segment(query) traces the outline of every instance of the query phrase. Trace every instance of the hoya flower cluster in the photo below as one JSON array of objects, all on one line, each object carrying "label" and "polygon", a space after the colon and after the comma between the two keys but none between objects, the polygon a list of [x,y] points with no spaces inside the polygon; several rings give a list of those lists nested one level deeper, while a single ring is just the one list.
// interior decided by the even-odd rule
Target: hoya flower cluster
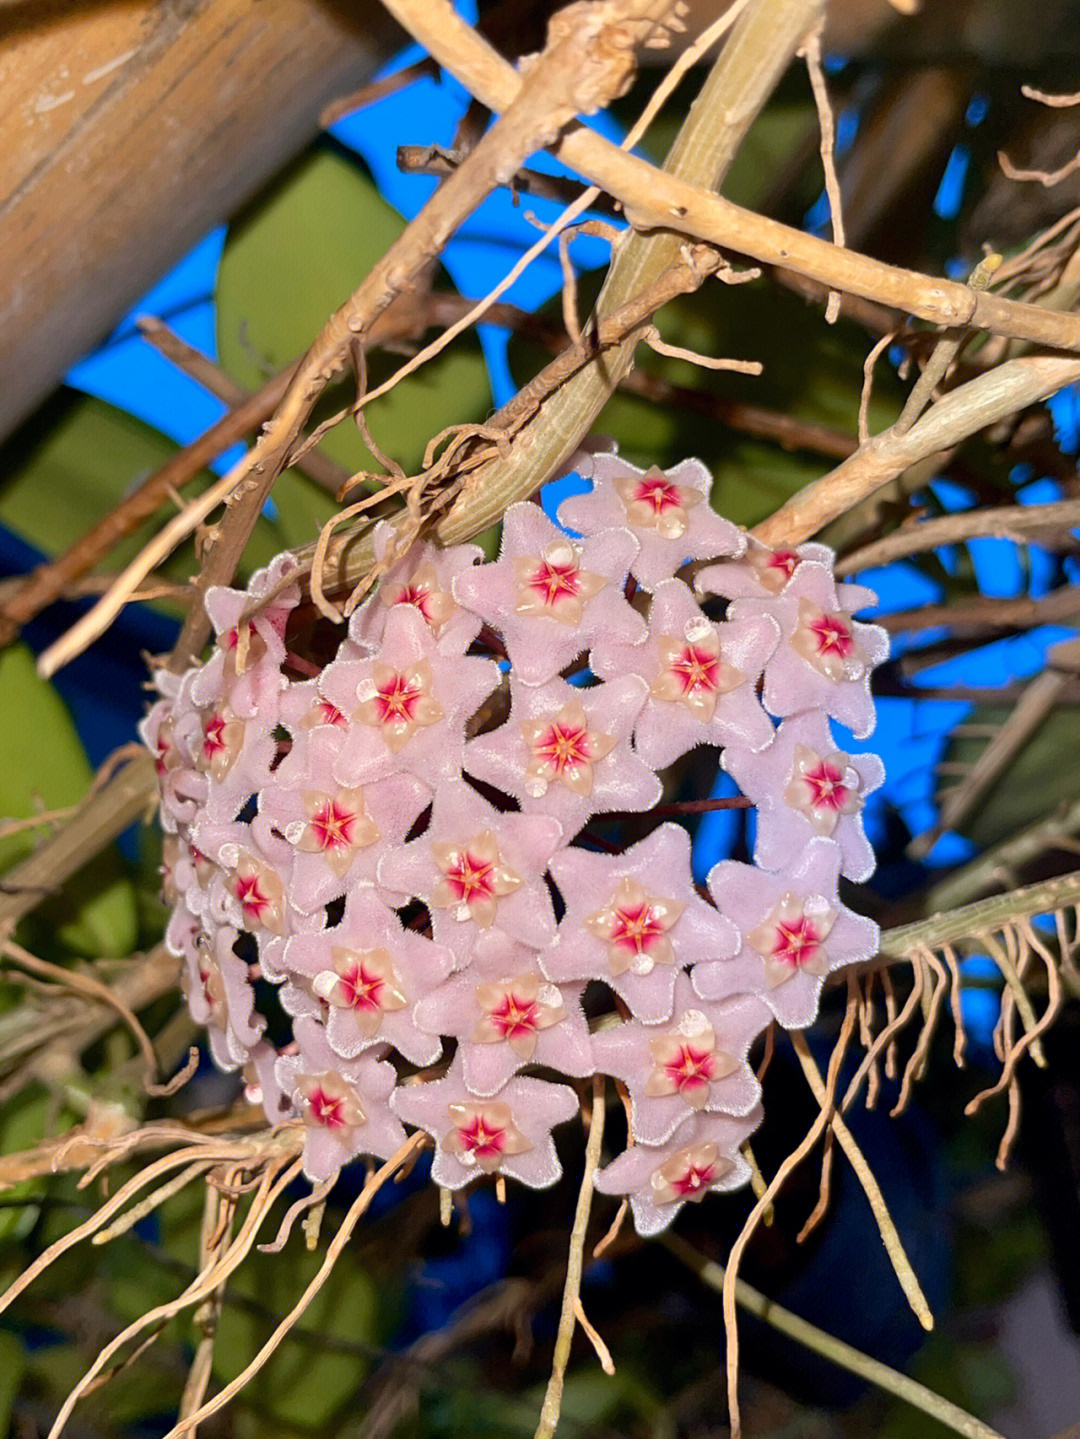
[{"label": "hoya flower cluster", "polygon": [[[880,761],[837,751],[830,716],[865,737],[874,723],[868,676],[887,650],[884,633],[851,617],[874,597],[858,586],[835,584],[825,547],[767,550],[709,509],[709,474],[697,461],[643,473],[610,453],[588,458],[592,490],[562,503],[559,528],[531,503],[507,511],[499,559],[485,564],[478,548],[417,546],[394,565],[339,641],[301,603],[284,555],[245,592],[212,589],[205,600],[218,637],[211,659],[180,677],[158,675],[162,696],[143,724],[161,779],[169,948],[185,961],[187,997],[221,1067],[241,1070],[271,1122],[302,1116],[307,1176],[321,1182],[357,1156],[388,1157],[414,1125],[433,1137],[433,1179],[451,1190],[496,1172],[542,1187],[560,1175],[551,1131],[579,1109],[572,1081],[603,1072],[626,1087],[632,1145],[598,1174],[597,1188],[629,1198],[641,1233],[663,1229],[683,1202],[744,1183],[749,1170],[739,1150],[760,1120],[759,1088],[746,1056],[769,1021],[799,1028],[813,1021],[825,974],[874,953],[876,927],[839,903],[838,878],[866,879],[874,864],[859,817],[866,794],[883,781]],[[589,834],[595,815],[648,815],[662,799],[661,772],[699,745],[713,746],[756,810],[755,864],[723,861],[695,888],[686,829],[637,819],[643,838],[618,850]]]}]

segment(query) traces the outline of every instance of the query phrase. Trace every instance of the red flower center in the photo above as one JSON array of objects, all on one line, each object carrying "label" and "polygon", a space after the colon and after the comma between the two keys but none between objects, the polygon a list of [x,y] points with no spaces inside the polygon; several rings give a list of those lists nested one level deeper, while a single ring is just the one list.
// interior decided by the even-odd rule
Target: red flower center
[{"label": "red flower center", "polygon": [[344,1102],[342,1097],[329,1094],[320,1087],[316,1087],[311,1092],[308,1098],[309,1107],[312,1118],[318,1123],[329,1129],[340,1129],[345,1127]]},{"label": "red flower center", "polygon": [[768,568],[775,569],[783,572],[786,578],[790,579],[801,561],[794,550],[788,549],[775,550],[768,562]]},{"label": "red flower center", "polygon": [[348,1006],[361,1010],[373,1011],[381,1008],[380,998],[386,986],[385,977],[369,969],[361,962],[352,966],[339,976],[339,982]]},{"label": "red flower center", "polygon": [[821,655],[835,655],[843,659],[851,655],[855,647],[851,629],[844,621],[833,615],[823,614],[809,622],[807,628],[816,637],[817,653]]},{"label": "red flower center", "polygon": [[495,896],[494,863],[463,850],[444,872],[446,881],[450,887],[455,899],[469,904]]},{"label": "red flower center", "polygon": [[540,1013],[540,1006],[536,1001],[517,997],[508,989],[490,1012],[490,1019],[505,1039],[536,1032]]},{"label": "red flower center", "polygon": [[506,1144],[506,1130],[487,1121],[481,1115],[477,1115],[458,1128],[459,1141],[464,1150],[479,1157],[488,1157],[502,1154]]},{"label": "red flower center", "polygon": [[536,758],[548,761],[560,776],[565,770],[576,768],[590,761],[590,753],[587,728],[555,720],[535,742],[533,747]]},{"label": "red flower center", "polygon": [[651,507],[655,514],[659,515],[670,509],[681,507],[681,497],[678,487],[663,476],[644,477],[633,492],[633,501],[646,504]]},{"label": "red flower center", "polygon": [[170,767],[170,760],[174,752],[174,747],[169,736],[165,733],[159,731],[156,741],[155,769],[159,776],[164,776]]},{"label": "red flower center", "polygon": [[425,620],[431,623],[433,616],[429,613],[431,606],[431,590],[427,585],[413,583],[402,585],[393,602],[395,605],[406,604],[414,606],[421,614]]},{"label": "red flower center", "polygon": [[332,799],[319,805],[313,812],[310,823],[312,832],[321,850],[342,849],[350,847],[353,841],[356,819],[356,813],[337,801]]},{"label": "red flower center", "polygon": [[259,921],[264,911],[272,907],[272,899],[262,891],[258,874],[236,876],[234,893],[245,915]]},{"label": "red flower center", "polygon": [[206,723],[204,732],[203,751],[207,758],[212,758],[218,754],[224,752],[227,748],[224,736],[227,721],[223,713],[215,713],[209,717]]},{"label": "red flower center", "polygon": [[719,687],[721,662],[718,655],[699,645],[687,642],[669,663],[669,671],[677,680],[683,695],[696,691],[715,692]]},{"label": "red flower center", "polygon": [[811,961],[820,950],[822,937],[812,920],[804,915],[794,920],[776,922],[772,957],[798,968]]},{"label": "red flower center", "polygon": [[678,1052],[665,1063],[664,1070],[679,1092],[697,1089],[708,1084],[714,1076],[716,1068],[715,1055],[708,1049],[699,1047],[688,1041],[681,1045]]},{"label": "red flower center", "polygon": [[323,700],[317,704],[320,719],[322,723],[338,727],[345,727],[347,722],[345,716],[341,710],[329,701]]},{"label": "red flower center", "polygon": [[814,768],[803,773],[802,778],[812,791],[811,803],[814,808],[837,811],[841,810],[849,794],[849,787],[844,784],[842,772],[834,765],[822,760]]},{"label": "red flower center", "polygon": [[528,580],[529,587],[540,595],[545,605],[552,606],[563,596],[575,597],[578,593],[580,588],[579,568],[572,561],[560,564],[543,558]]},{"label": "red flower center", "polygon": [[681,1175],[669,1181],[678,1196],[685,1198],[696,1197],[717,1178],[718,1169],[715,1164],[697,1164],[689,1161],[685,1170]]},{"label": "red flower center", "polygon": [[379,720],[384,723],[400,720],[412,722],[423,695],[423,688],[411,681],[405,674],[397,673],[379,687],[375,699]]},{"label": "red flower center", "polygon": [[611,924],[610,941],[614,946],[638,953],[648,952],[665,933],[665,926],[650,904],[642,903],[615,908]]}]

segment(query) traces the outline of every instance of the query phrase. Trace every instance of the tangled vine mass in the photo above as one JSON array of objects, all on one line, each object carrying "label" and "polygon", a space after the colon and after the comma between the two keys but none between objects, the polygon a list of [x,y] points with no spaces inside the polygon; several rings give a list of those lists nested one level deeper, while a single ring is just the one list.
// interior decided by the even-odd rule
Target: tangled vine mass
[{"label": "tangled vine mass", "polygon": [[[579,1110],[574,1088],[522,1072],[615,1078],[627,1099],[631,1144],[596,1176],[599,1191],[629,1198],[639,1233],[661,1231],[684,1202],[742,1185],[751,1173],[741,1148],[761,1120],[760,1088],[746,1057],[770,1022],[797,1029],[813,1021],[826,974],[874,955],[878,928],[839,902],[838,879],[866,880],[874,867],[860,812],[884,773],[878,757],[838,752],[830,717],[864,739],[875,724],[868,677],[887,652],[885,631],[851,617],[875,599],[864,587],[836,583],[826,546],[767,549],[710,509],[710,474],[695,460],[643,473],[611,452],[578,457],[592,488],[561,503],[558,527],[533,503],[506,512],[499,558],[486,564],[478,547],[419,544],[394,559],[389,526],[376,535],[386,571],[378,589],[337,634],[287,585],[295,560],[283,554],[244,591],[212,588],[205,599],[218,639],[211,658],[178,677],[164,671],[142,732],[160,774],[168,948],[184,961],[188,1002],[221,1068],[239,1071],[271,1123],[302,1116],[306,1176],[321,1184],[358,1156],[389,1157],[415,1126],[434,1139],[433,1180],[451,1191],[486,1173],[547,1187],[561,1174],[551,1131]],[[661,772],[702,743],[721,749],[721,762],[756,811],[753,864],[722,860],[695,886],[688,831],[667,821],[625,847],[589,834],[593,816],[648,815],[662,800]]]}]

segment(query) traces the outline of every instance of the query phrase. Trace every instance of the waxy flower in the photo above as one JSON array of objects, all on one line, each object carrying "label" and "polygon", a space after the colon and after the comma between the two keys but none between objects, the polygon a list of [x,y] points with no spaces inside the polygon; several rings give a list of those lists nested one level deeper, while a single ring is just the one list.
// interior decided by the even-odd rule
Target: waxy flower
[{"label": "waxy flower", "polygon": [[418,1004],[414,1016],[418,1028],[457,1039],[464,1080],[470,1091],[485,1097],[496,1093],[517,1070],[527,1064],[541,1065],[577,1078],[593,1073],[592,1043],[580,1002],[584,984],[555,986],[538,971],[522,962],[513,972],[488,980],[473,969],[452,977]]},{"label": "waxy flower", "polygon": [[801,1029],[814,1020],[824,976],[838,968],[870,959],[876,951],[879,935],[877,924],[843,907],[837,893],[841,856],[839,845],[833,840],[815,837],[808,842],[798,864],[781,873],[772,873],[734,861],[722,861],[708,874],[707,887],[721,912],[734,922],[742,936],[742,946],[735,958],[698,964],[690,973],[694,989],[703,999],[718,999],[738,993],[758,993],[784,1027]]},{"label": "waxy flower", "polygon": [[[454,601],[452,590],[454,577],[475,567],[484,557],[479,546],[463,544],[445,548],[418,541],[390,567],[372,597],[351,616],[349,627],[350,636],[370,650],[377,649],[383,638],[390,611],[401,604],[415,608],[427,624],[441,651],[448,654],[464,654],[480,632],[481,620]],[[376,562],[384,562],[393,540],[393,526],[381,521],[373,533]]]},{"label": "waxy flower", "polygon": [[735,620],[771,615],[779,625],[782,639],[764,669],[764,697],[765,708],[780,718],[815,709],[845,724],[860,739],[872,732],[876,716],[869,686],[871,670],[888,655],[888,637],[880,627],[857,623],[850,611],[873,602],[873,594],[859,586],[835,586],[831,573],[823,565],[810,561],[802,563],[780,597],[768,600],[738,600],[731,605],[729,613]]},{"label": "waxy flower", "polygon": [[[211,658],[191,675],[190,698],[199,707],[215,705],[227,695],[233,714],[244,719],[257,717],[272,727],[279,698],[287,683],[280,670],[285,654],[283,637],[288,617],[300,598],[297,585],[281,588],[298,564],[292,555],[283,555],[252,577],[246,592],[213,585],[205,594],[204,605],[218,638]],[[260,599],[266,602],[252,619],[242,618]]]},{"label": "waxy flower", "polygon": [[275,836],[282,838],[294,853],[289,899],[293,907],[304,914],[312,913],[357,884],[374,885],[380,858],[392,846],[400,845],[430,800],[429,788],[409,773],[392,773],[381,779],[356,787],[340,786],[334,775],[345,740],[340,728],[331,724],[298,733],[289,752],[275,772],[275,783],[264,791],[252,830],[264,851],[272,855]]},{"label": "waxy flower", "polygon": [[435,792],[430,825],[424,834],[404,846],[387,852],[379,865],[379,883],[404,898],[420,898],[430,909],[435,940],[453,949],[458,968],[468,963],[480,932],[494,926],[513,939],[533,946],[547,945],[555,934],[554,914],[543,874],[563,835],[558,821],[547,817],[499,812],[462,780],[445,781]]},{"label": "waxy flower", "polygon": [[637,1018],[650,1024],[671,1018],[676,977],[682,965],[735,954],[740,939],[730,922],[695,894],[690,871],[690,840],[685,830],[667,823],[619,856],[574,848],[562,850],[551,860],[551,872],[567,907],[554,945],[539,954],[540,967],[556,984],[600,978],[618,994]]},{"label": "waxy flower", "polygon": [[592,491],[566,499],[557,512],[561,523],[585,536],[629,526],[640,548],[631,563],[631,573],[642,588],[651,591],[674,574],[686,560],[740,554],[747,543],[739,529],[715,513],[707,503],[712,480],[707,468],[696,460],[685,460],[666,472],[655,467],[643,472],[613,454],[598,454],[581,462],[581,473],[592,476]]},{"label": "waxy flower", "polygon": [[503,637],[517,680],[528,685],[545,683],[568,666],[601,635],[624,644],[639,644],[646,635],[645,620],[625,601],[624,586],[637,546],[629,532],[608,531],[579,545],[570,541],[535,504],[512,505],[505,515],[499,561],[459,574],[453,582],[454,599],[497,629]]},{"label": "waxy flower", "polygon": [[393,607],[387,619],[384,640],[377,659],[336,659],[323,671],[318,683],[319,694],[349,719],[334,776],[343,787],[361,785],[399,770],[412,774],[432,788],[442,779],[459,775],[467,722],[499,682],[498,668],[489,660],[442,654],[420,612],[408,605]]},{"label": "waxy flower", "polygon": [[658,585],[651,605],[648,641],[636,647],[604,643],[593,648],[592,668],[604,680],[631,673],[642,677],[649,686],[649,695],[634,727],[635,750],[644,762],[656,768],[664,767],[700,744],[737,744],[752,750],[763,749],[772,739],[773,729],[756,696],[756,681],[775,647],[778,629],[766,613],[715,624],[705,617],[687,586],[674,578]]},{"label": "waxy flower", "polygon": [[602,684],[580,689],[558,678],[540,686],[525,686],[511,679],[511,713],[504,725],[467,743],[463,765],[467,772],[515,797],[526,814],[546,814],[558,819],[568,840],[597,812],[647,810],[658,802],[663,789],[653,770],[630,750],[630,733],[648,694],[644,682],[632,674]]},{"label": "waxy flower", "polygon": [[302,1116],[305,1126],[303,1169],[308,1180],[319,1183],[335,1175],[344,1164],[364,1153],[385,1160],[405,1142],[405,1131],[387,1107],[396,1083],[395,1068],[371,1051],[349,1061],[341,1060],[329,1047],[318,1024],[303,1017],[295,1022],[299,1053],[278,1058],[275,1068],[277,1083]]},{"label": "waxy flower", "polygon": [[779,727],[774,744],[758,755],[732,747],[724,751],[722,763],[756,807],[757,821],[754,855],[756,863],[766,870],[788,870],[796,864],[810,839],[817,835],[836,839],[841,851],[841,872],[850,879],[863,882],[874,870],[874,855],[865,835],[861,816],[866,795],[882,785],[885,771],[879,758],[873,754],[851,756],[836,749],[826,717],[816,712],[808,712],[788,718]]},{"label": "waxy flower", "polygon": [[[593,490],[562,505],[569,535],[529,503],[507,512],[499,560],[481,565],[476,547],[418,544],[396,559],[389,524],[374,532],[381,583],[338,640],[305,610],[285,633],[299,596],[293,557],[283,556],[244,591],[212,589],[206,602],[217,636],[211,659],[182,675],[157,674],[160,699],[141,728],[161,781],[168,950],[182,959],[185,993],[219,1066],[243,1072],[246,1097],[274,1123],[301,1116],[307,1178],[321,1183],[359,1155],[387,1156],[402,1145],[405,1119],[435,1139],[434,1181],[453,1189],[496,1173],[547,1186],[560,1175],[551,1130],[578,1110],[574,1089],[518,1075],[528,1065],[580,1080],[599,1072],[621,1081],[629,1097],[632,1146],[597,1177],[599,1190],[629,1196],[640,1233],[663,1229],[683,1203],[745,1182],[750,1169],[738,1150],[761,1118],[749,1046],[768,1022],[802,1026],[814,1018],[824,975],[873,954],[877,928],[839,903],[838,875],[865,876],[873,867],[860,816],[866,794],[882,781],[879,761],[837,750],[826,716],[870,729],[869,671],[885,654],[883,633],[851,617],[874,597],[860,587],[833,583],[830,551],[815,545],[773,550],[748,539],[709,508],[710,476],[698,462],[641,471],[608,453],[584,460]],[[667,766],[700,744],[713,745],[756,808],[755,866],[724,861],[709,874],[710,905],[693,886],[688,832],[672,824],[648,829]],[[730,598],[726,619],[715,624],[675,573],[698,560],[697,593]],[[636,814],[642,841],[618,853],[611,818]],[[467,653],[474,644],[498,652],[501,639],[509,659],[498,663]],[[447,1040],[455,1049],[448,1071],[430,1079]],[[566,846],[598,814],[606,831]],[[592,1035],[582,1004],[587,989],[600,1024]],[[264,1002],[266,982],[279,985],[274,1018]]]},{"label": "waxy flower", "polygon": [[423,1084],[398,1086],[391,1101],[394,1111],[404,1122],[426,1130],[437,1142],[431,1173],[434,1182],[444,1188],[459,1189],[480,1175],[498,1173],[510,1176],[533,1188],[545,1188],[555,1183],[562,1173],[550,1132],[579,1112],[576,1092],[565,1086],[529,1078],[512,1078],[496,1096],[478,1099],[465,1085],[457,1058],[443,1079]]},{"label": "waxy flower", "polygon": [[303,983],[325,1006],[326,1039],[333,1052],[348,1059],[377,1042],[391,1044],[411,1063],[424,1067],[438,1059],[442,1045],[416,1021],[417,1004],[444,983],[451,971],[453,960],[449,950],[416,933],[405,929],[396,913],[381,902],[372,889],[356,887],[349,890],[341,920],[334,928],[291,935],[280,962],[282,972]]},{"label": "waxy flower", "polygon": [[810,562],[831,567],[833,555],[827,546],[811,543],[790,547],[771,548],[750,537],[745,553],[741,557],[704,568],[695,577],[694,586],[700,594],[714,594],[728,599],[763,598],[782,594],[803,563]]},{"label": "waxy flower", "polygon": [[687,975],[681,973],[676,980],[674,1010],[671,1020],[651,1025],[632,1020],[593,1035],[592,1045],[597,1070],[625,1082],[632,1101],[631,1133],[637,1143],[664,1144],[690,1111],[707,1110],[743,1116],[760,1100],[760,1087],[746,1060],[753,1041],[772,1019],[772,1012],[756,997],[748,994],[719,1003],[701,1001],[694,993]]},{"label": "waxy flower", "polygon": [[685,1202],[699,1202],[709,1192],[733,1190],[744,1185],[750,1177],[750,1167],[738,1150],[762,1120],[759,1106],[742,1117],[723,1114],[697,1113],[685,1119],[663,1146],[635,1144],[596,1174],[595,1185],[600,1193],[629,1196],[637,1233],[647,1238],[667,1228]]}]

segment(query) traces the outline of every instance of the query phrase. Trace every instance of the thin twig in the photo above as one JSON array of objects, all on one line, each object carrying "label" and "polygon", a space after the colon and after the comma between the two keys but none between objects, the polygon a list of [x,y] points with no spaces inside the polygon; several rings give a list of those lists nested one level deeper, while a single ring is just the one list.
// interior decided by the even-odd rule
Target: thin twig
[{"label": "thin twig", "polygon": [[986,507],[922,520],[903,526],[899,530],[840,559],[836,567],[837,575],[843,576],[880,566],[943,546],[983,537],[1005,538],[1026,541],[1028,537],[1063,530],[1070,530],[1080,526],[1080,500],[1068,499],[1040,505],[1007,505]]},{"label": "thin twig", "polygon": [[[1002,1439],[1001,1435],[975,1417],[916,1381],[834,1337],[787,1310],[752,1287],[740,1278],[735,1281],[736,1300],[741,1307],[806,1348],[904,1401],[967,1439]],[[667,1233],[660,1237],[660,1243],[698,1275],[702,1282],[719,1294],[725,1291],[726,1275],[723,1267],[703,1256],[678,1235]]]},{"label": "thin twig", "polygon": [[[924,1329],[933,1330],[933,1318],[927,1301],[909,1260],[879,1185],[849,1128],[839,1112],[834,1110],[831,1116],[830,1125],[859,1179],[879,1229],[883,1243],[908,1303]],[[826,1086],[803,1034],[795,1030],[790,1037],[806,1079],[819,1105],[826,1105]]]},{"label": "thin twig", "polygon": [[534,1439],[551,1439],[558,1425],[567,1365],[569,1361],[575,1325],[577,1321],[576,1306],[579,1301],[585,1239],[591,1210],[594,1176],[600,1160],[605,1114],[604,1077],[598,1074],[593,1080],[592,1103],[582,1180],[577,1202],[568,1255],[566,1280],[551,1372]]}]

